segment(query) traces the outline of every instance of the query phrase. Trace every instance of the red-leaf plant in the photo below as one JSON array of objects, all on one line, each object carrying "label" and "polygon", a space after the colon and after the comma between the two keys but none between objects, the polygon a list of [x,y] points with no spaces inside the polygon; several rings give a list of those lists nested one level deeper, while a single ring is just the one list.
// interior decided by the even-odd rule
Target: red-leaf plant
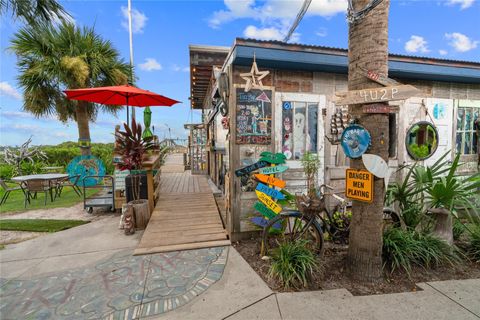
[{"label": "red-leaf plant", "polygon": [[[134,118],[132,119],[131,128],[124,122],[124,127],[125,131],[117,131],[115,134],[115,152],[122,156],[122,163],[118,164],[119,170],[141,170],[143,167],[142,163],[144,155],[153,148],[152,139],[142,139],[142,128],[141,124],[137,124]],[[134,200],[138,200],[140,195],[140,179],[139,175],[133,174],[132,177],[132,187]]]}]

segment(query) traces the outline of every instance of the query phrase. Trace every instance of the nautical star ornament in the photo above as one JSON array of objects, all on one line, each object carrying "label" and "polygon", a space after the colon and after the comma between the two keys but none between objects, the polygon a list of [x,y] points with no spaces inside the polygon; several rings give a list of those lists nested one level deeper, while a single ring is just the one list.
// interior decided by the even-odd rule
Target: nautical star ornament
[{"label": "nautical star ornament", "polygon": [[369,147],[371,142],[371,137],[369,132],[363,127],[357,124],[352,124],[347,127],[343,132],[341,136],[340,143],[343,149],[346,156],[353,159],[361,157],[365,153]]},{"label": "nautical star ornament", "polygon": [[244,91],[247,92],[251,90],[249,89],[257,89],[264,90],[262,80],[264,78],[269,74],[269,71],[259,71],[256,62],[255,54],[254,54],[252,67],[249,73],[242,73],[241,72],[240,77],[246,81]]}]

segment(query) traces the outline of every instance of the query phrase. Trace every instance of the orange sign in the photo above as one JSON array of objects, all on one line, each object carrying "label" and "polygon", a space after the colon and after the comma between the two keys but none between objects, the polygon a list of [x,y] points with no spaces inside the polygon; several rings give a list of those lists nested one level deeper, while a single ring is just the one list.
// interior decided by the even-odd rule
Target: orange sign
[{"label": "orange sign", "polygon": [[263,182],[269,185],[273,185],[279,187],[279,188],[283,188],[286,186],[286,182],[275,177],[262,174],[254,174],[255,178],[262,182]]},{"label": "orange sign", "polygon": [[345,193],[346,197],[357,200],[367,202],[373,202],[373,174],[365,170],[346,169],[346,189]]}]

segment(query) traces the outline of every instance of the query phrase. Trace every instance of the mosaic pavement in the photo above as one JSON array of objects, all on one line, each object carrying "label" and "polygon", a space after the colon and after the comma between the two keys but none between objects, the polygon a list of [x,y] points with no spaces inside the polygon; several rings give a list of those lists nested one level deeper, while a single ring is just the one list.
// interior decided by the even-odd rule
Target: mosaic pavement
[{"label": "mosaic pavement", "polygon": [[12,280],[0,279],[0,319],[6,319],[137,319],[166,312],[182,306],[203,292],[211,285],[222,277],[228,253],[228,246],[204,249],[139,256],[132,256],[130,251],[117,254],[92,266],[38,277],[27,280],[16,279]]}]

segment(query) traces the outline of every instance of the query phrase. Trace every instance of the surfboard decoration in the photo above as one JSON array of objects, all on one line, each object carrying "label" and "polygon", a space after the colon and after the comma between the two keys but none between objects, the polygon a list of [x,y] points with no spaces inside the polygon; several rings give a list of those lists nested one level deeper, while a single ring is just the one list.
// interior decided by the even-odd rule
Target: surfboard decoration
[{"label": "surfboard decoration", "polygon": [[257,190],[255,190],[255,192],[258,198],[266,207],[270,209],[277,214],[281,212],[282,211],[282,207],[277,204],[274,200],[265,194]]},{"label": "surfboard decoration", "polygon": [[256,190],[257,190],[273,198],[278,200],[282,200],[286,199],[285,195],[279,191],[273,188],[271,188],[259,182],[257,185]]},{"label": "surfboard decoration", "polygon": [[254,174],[255,178],[260,181],[266,184],[275,186],[280,188],[284,188],[286,186],[286,182],[277,178],[276,178],[272,175],[258,174]]},{"label": "surfboard decoration", "polygon": [[286,166],[269,166],[271,167],[266,167],[259,169],[259,173],[262,174],[268,175],[269,174],[276,174],[284,172],[290,167]]},{"label": "surfboard decoration", "polygon": [[362,160],[364,165],[367,170],[377,177],[384,179],[385,189],[388,189],[389,180],[391,175],[395,169],[387,167],[389,166],[384,159],[377,155],[371,154],[362,154]]},{"label": "surfboard decoration", "polygon": [[260,213],[266,218],[268,219],[272,219],[275,218],[276,215],[277,214],[267,207],[262,203],[258,201],[254,204],[254,209],[258,211]]}]

